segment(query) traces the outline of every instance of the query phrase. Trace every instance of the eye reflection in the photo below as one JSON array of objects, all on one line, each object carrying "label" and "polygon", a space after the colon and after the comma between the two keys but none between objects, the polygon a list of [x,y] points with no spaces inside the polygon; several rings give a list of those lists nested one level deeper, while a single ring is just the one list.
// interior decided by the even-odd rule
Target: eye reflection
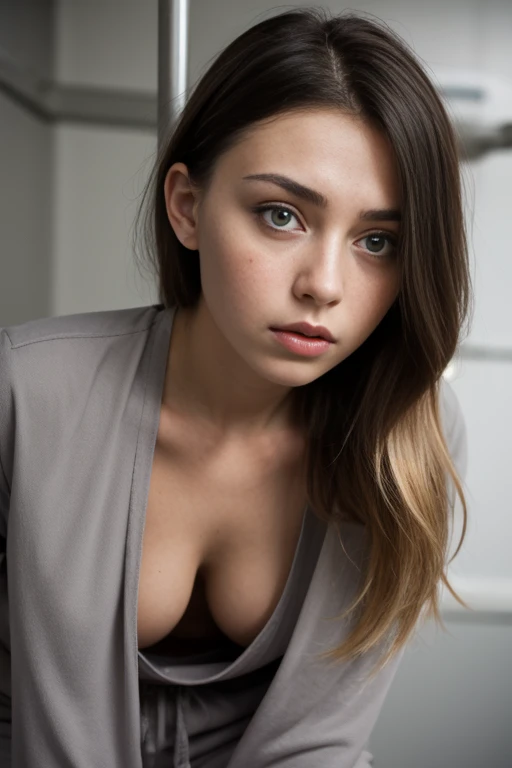
[{"label": "eye reflection", "polygon": [[385,244],[386,237],[377,234],[373,234],[363,238],[363,239],[369,243],[368,248],[372,253],[380,253],[380,252]]}]

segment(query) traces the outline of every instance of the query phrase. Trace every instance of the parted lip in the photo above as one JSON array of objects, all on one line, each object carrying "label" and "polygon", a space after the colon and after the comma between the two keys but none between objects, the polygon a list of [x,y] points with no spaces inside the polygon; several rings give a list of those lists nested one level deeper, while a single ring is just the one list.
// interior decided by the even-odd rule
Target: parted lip
[{"label": "parted lip", "polygon": [[308,336],[322,337],[331,342],[335,342],[335,340],[330,332],[324,326],[314,326],[304,322],[298,322],[279,327],[274,327],[273,330],[290,331],[294,331],[302,333]]}]

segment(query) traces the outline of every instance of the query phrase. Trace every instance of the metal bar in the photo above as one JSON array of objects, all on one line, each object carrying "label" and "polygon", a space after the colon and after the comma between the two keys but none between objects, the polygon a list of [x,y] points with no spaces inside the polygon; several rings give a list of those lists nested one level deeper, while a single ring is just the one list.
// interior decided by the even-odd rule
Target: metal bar
[{"label": "metal bar", "polygon": [[143,91],[125,91],[116,89],[98,88],[87,86],[62,86],[48,90],[46,102],[52,114],[57,115],[59,120],[75,123],[101,125],[112,127],[135,128],[155,130],[157,125],[157,102],[155,96]]},{"label": "metal bar", "polygon": [[[186,103],[189,36],[189,0],[159,0],[158,51],[158,95],[128,90],[73,86],[64,86],[54,81],[47,81],[28,70],[0,48],[0,91],[40,119],[51,122],[65,121],[132,128],[157,128],[159,147]],[[483,129],[455,116],[455,127],[464,158],[473,159],[487,155],[497,149],[512,149],[512,124],[508,123],[493,129]],[[444,88],[449,97],[451,90]]]},{"label": "metal bar", "polygon": [[189,5],[188,0],[159,0],[158,21],[158,148],[161,149],[170,130],[175,123],[185,104],[186,98],[188,67]]},{"label": "metal bar", "polygon": [[64,121],[69,122],[101,124],[113,127],[149,128],[154,130],[157,125],[157,101],[154,94],[141,91],[63,85],[39,78],[31,71],[21,66],[6,52],[0,48],[0,91],[6,94],[12,101],[46,122]]},{"label": "metal bar", "polygon": [[460,346],[458,355],[461,359],[468,360],[477,360],[490,361],[505,362],[512,363],[512,348],[508,347],[496,347],[485,345],[477,345],[469,343],[465,343]]},{"label": "metal bar", "polygon": [[4,50],[0,48],[0,90],[25,109],[44,121],[52,121],[53,117],[49,111],[45,101],[45,95],[49,84],[37,77],[32,72],[21,66]]},{"label": "metal bar", "polygon": [[472,624],[477,623],[489,624],[512,625],[512,579],[481,579],[458,577],[449,574],[450,583],[460,597],[470,606],[470,611],[460,605],[444,587],[441,596],[441,611],[443,619],[455,622]]},{"label": "metal bar", "polygon": [[441,613],[443,621],[449,621],[453,623],[474,625],[478,624],[498,626],[512,626],[512,612],[493,610],[484,610],[480,608],[473,611],[459,611],[451,609],[442,609]]}]

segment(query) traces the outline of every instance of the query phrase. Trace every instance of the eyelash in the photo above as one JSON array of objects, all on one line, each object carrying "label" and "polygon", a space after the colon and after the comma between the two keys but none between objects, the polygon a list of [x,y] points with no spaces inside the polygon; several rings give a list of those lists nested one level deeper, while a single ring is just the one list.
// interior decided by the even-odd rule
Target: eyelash
[{"label": "eyelash", "polygon": [[[270,226],[263,218],[263,214],[268,211],[282,210],[292,214],[296,219],[297,217],[293,210],[283,205],[273,204],[254,206],[252,210],[260,221],[269,229],[275,232],[279,232],[279,228]],[[397,245],[396,239],[384,231],[374,231],[364,235],[360,240],[373,236],[380,236],[386,239],[394,249],[393,254],[395,253]],[[376,259],[383,259],[389,256],[389,254],[383,255],[365,251],[371,256]],[[281,230],[288,233],[291,230]]]}]

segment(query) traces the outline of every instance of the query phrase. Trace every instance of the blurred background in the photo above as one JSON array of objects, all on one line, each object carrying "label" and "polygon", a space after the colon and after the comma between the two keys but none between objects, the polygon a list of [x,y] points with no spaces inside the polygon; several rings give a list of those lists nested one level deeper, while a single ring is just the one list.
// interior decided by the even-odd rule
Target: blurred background
[{"label": "blurred background", "polygon": [[[427,623],[408,648],[370,740],[376,768],[512,768],[512,228],[512,0],[354,0],[348,7],[342,2],[321,3],[327,9],[371,12],[385,21],[412,45],[442,92],[457,127],[467,158],[462,166],[476,308],[470,334],[445,373],[461,402],[468,430],[469,460],[466,484],[470,527],[463,548],[450,567],[450,582],[474,610],[469,613],[445,594],[442,605],[446,631]],[[133,223],[140,195],[156,155],[158,0],[0,0],[0,327],[48,316],[145,305],[157,302],[154,283],[137,270],[132,247]],[[190,0],[188,75],[189,88],[202,75],[215,55],[238,34],[268,15],[310,3],[272,5],[262,0]],[[453,552],[460,536],[460,524],[451,546]]]}]

